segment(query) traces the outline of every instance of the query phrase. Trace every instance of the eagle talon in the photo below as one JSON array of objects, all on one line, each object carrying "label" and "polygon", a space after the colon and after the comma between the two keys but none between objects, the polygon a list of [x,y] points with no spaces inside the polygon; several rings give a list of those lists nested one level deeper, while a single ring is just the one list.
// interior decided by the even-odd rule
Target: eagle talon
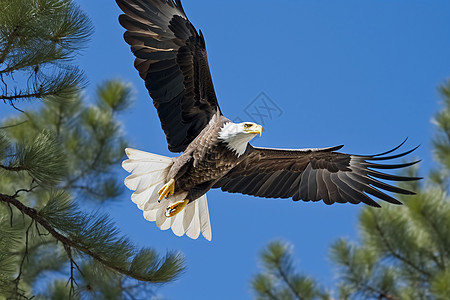
[{"label": "eagle talon", "polygon": [[165,197],[167,198],[173,195],[174,193],[175,187],[175,183],[174,179],[172,179],[164,185],[158,192],[159,196],[158,201],[159,202]]},{"label": "eagle talon", "polygon": [[188,198],[184,200],[178,201],[166,208],[166,211],[165,216],[168,217],[172,217],[176,215],[182,211],[186,206],[189,202]]}]

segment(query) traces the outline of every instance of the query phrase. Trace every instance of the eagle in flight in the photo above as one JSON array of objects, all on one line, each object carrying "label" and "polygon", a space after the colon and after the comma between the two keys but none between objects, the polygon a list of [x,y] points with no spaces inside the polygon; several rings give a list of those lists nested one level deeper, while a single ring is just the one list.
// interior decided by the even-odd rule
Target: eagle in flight
[{"label": "eagle in flight", "polygon": [[126,30],[124,37],[135,57],[135,67],[144,81],[157,110],[170,152],[183,152],[179,157],[171,158],[132,149],[125,149],[128,159],[123,162],[123,168],[132,174],[125,179],[125,185],[133,191],[132,200],[143,212],[144,218],[155,223],[162,230],[171,229],[178,236],[186,235],[195,240],[201,233],[209,241],[212,236],[206,194],[212,188],[219,188],[223,191],[267,198],[291,198],[295,201],[323,201],[327,204],[340,203],[363,203],[379,208],[376,198],[395,204],[402,204],[384,191],[402,194],[413,194],[412,192],[378,180],[403,181],[415,180],[419,178],[390,175],[376,170],[405,168],[418,162],[385,165],[385,161],[405,156],[416,149],[398,154],[391,154],[404,143],[389,151],[375,155],[355,155],[337,152],[343,146],[315,149],[277,149],[253,147],[249,142],[263,131],[262,126],[252,122],[234,123],[221,114],[208,65],[204,36],[189,21],[179,0],[115,0],[124,13],[120,15],[119,22]]}]

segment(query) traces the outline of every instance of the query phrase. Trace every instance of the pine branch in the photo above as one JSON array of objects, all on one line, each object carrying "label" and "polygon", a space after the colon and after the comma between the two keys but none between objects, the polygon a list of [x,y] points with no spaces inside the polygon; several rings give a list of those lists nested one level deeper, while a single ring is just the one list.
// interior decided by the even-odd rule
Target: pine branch
[{"label": "pine branch", "polygon": [[269,298],[273,300],[279,300],[270,290],[266,290],[264,291]]},{"label": "pine branch", "polygon": [[76,281],[74,273],[75,269],[83,275],[83,274],[80,268],[75,261],[73,257],[71,248],[65,245],[64,244],[64,248],[66,252],[70,262],[70,277],[68,283],[70,283],[69,296],[70,300],[75,294],[75,285],[78,286],[77,282]]},{"label": "pine branch", "polygon": [[165,282],[164,280],[156,279],[134,273],[127,269],[117,265],[105,259],[78,241],[75,241],[60,233],[42,216],[39,213],[36,209],[29,207],[25,205],[17,199],[17,195],[6,195],[0,193],[0,201],[13,205],[22,213],[30,217],[35,222],[47,230],[57,241],[61,242],[65,249],[76,249],[91,257],[107,267],[131,278],[141,281],[157,283]]},{"label": "pine branch", "polygon": [[63,121],[63,115],[61,109],[62,111],[61,105],[58,105],[57,110],[57,121],[55,125],[56,133],[56,137],[58,138],[60,137],[62,121]]},{"label": "pine branch", "polygon": [[23,166],[13,167],[8,166],[0,165],[0,168],[5,170],[8,171],[16,172],[25,171],[28,169]]},{"label": "pine branch", "polygon": [[[444,246],[445,242],[443,237],[439,229],[439,220],[434,219],[432,215],[428,215],[424,210],[419,211],[422,219],[434,233],[434,235],[438,240],[437,246],[439,249],[437,258],[432,251],[427,250],[429,249],[425,249],[441,271],[445,271],[447,269],[445,256],[450,257],[450,249]],[[436,212],[440,208],[435,208]]]},{"label": "pine branch", "polygon": [[428,277],[429,279],[431,276],[431,274],[425,270],[416,265],[408,259],[396,252],[388,241],[376,218],[375,219],[375,227],[381,238],[383,242],[383,243],[391,254],[391,255],[401,261],[415,270],[420,273]]},{"label": "pine branch", "polygon": [[279,300],[279,299],[273,290],[273,286],[271,282],[271,279],[265,274],[257,274],[252,281],[252,286],[255,291],[260,295],[267,296],[269,299],[274,300]]},{"label": "pine branch", "polygon": [[350,282],[351,289],[356,291],[347,291],[349,297],[351,293],[362,294],[367,298],[367,294],[383,299],[398,300],[398,298],[390,294],[383,289],[373,285],[370,281],[374,276],[376,272],[370,272],[368,275],[367,269],[371,270],[374,269],[373,263],[380,262],[379,258],[373,259],[369,259],[369,261],[361,261],[357,258],[363,257],[366,258],[371,256],[364,248],[357,248],[347,243],[344,239],[340,239],[332,246],[331,259],[337,264],[341,266],[343,275],[342,276],[348,284]]},{"label": "pine branch", "polygon": [[38,92],[27,93],[17,92],[10,96],[4,95],[0,95],[0,100],[2,100],[10,102],[22,99],[35,98],[42,98],[50,94],[51,93],[46,93],[38,91]]},{"label": "pine branch", "polygon": [[265,268],[265,273],[256,276],[252,283],[254,290],[263,295],[267,295],[271,300],[273,297],[284,299],[289,295],[289,299],[303,300],[317,298],[326,295],[316,285],[315,281],[305,276],[300,275],[294,271],[294,264],[290,248],[288,243],[284,243],[280,241],[274,241],[260,254]]},{"label": "pine branch", "polygon": [[83,169],[78,175],[73,178],[69,179],[65,185],[64,185],[63,189],[71,189],[76,182],[86,176],[87,173],[92,172],[95,168],[103,152],[105,144],[105,140],[101,140],[100,148],[97,153],[95,157],[88,166]]},{"label": "pine branch", "polygon": [[282,279],[286,284],[291,291],[295,298],[299,300],[302,300],[302,298],[297,292],[297,291],[290,281],[287,274],[286,274],[281,266],[281,264],[277,264],[277,270]]},{"label": "pine branch", "polygon": [[381,300],[383,299],[394,300],[400,300],[400,299],[381,290],[370,285],[366,283],[363,283],[363,287],[371,291],[374,294],[379,296],[377,298]]},{"label": "pine branch", "polygon": [[19,126],[28,122],[28,120],[24,120],[26,121],[19,122],[19,123],[6,126],[4,126],[0,127],[0,130],[2,130],[15,127]]},{"label": "pine branch", "polygon": [[20,263],[18,274],[16,278],[13,282],[15,287],[12,291],[11,297],[17,295],[25,299],[31,299],[34,297],[28,298],[26,297],[23,291],[20,290],[19,286],[23,273],[23,269],[25,261],[26,260],[28,259],[29,235],[30,230],[34,222],[33,218],[30,223],[25,232],[25,250],[23,254],[23,256]]}]

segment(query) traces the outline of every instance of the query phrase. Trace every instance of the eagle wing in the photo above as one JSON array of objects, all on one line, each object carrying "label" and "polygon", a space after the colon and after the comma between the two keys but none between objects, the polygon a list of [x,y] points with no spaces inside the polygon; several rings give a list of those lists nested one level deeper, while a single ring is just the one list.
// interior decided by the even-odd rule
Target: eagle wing
[{"label": "eagle wing", "polygon": [[119,22],[126,30],[124,37],[136,57],[135,66],[145,83],[159,116],[163,130],[166,134],[169,150],[173,152],[182,152],[207,124],[214,114],[220,113],[208,65],[204,39],[202,33],[197,31],[187,18],[179,0],[115,0],[125,14],[120,15]]},{"label": "eagle wing", "polygon": [[394,155],[386,156],[400,147],[404,143],[389,151],[375,155],[355,155],[337,152],[343,146],[319,149],[309,149],[287,150],[251,147],[249,155],[238,165],[217,182],[214,187],[230,193],[239,193],[268,198],[291,198],[295,201],[301,200],[306,201],[318,201],[322,199],[326,204],[341,203],[349,202],[355,204],[362,202],[372,206],[379,207],[380,205],[367,195],[395,204],[402,204],[398,200],[387,194],[384,191],[402,194],[414,194],[413,192],[379,181],[378,179],[394,181],[409,181],[421,179],[414,177],[406,177],[387,174],[373,169],[396,169],[411,166],[419,161],[399,164],[385,164],[384,161],[402,157],[414,151],[417,147],[409,151]]}]

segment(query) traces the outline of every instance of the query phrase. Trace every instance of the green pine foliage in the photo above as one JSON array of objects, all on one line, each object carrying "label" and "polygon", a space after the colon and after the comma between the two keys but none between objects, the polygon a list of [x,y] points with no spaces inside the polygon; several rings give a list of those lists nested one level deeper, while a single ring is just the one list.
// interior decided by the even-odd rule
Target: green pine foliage
[{"label": "green pine foliage", "polygon": [[[101,213],[101,205],[113,203],[124,191],[122,179],[115,173],[124,157],[124,148],[127,143],[119,117],[132,103],[132,88],[119,81],[107,81],[99,86],[94,100],[89,103],[84,100],[81,87],[83,75],[72,62],[75,57],[84,46],[92,30],[89,19],[71,0],[0,0],[0,99],[20,111],[20,115],[0,121],[0,299],[134,299],[151,297],[154,284],[168,282],[179,276],[184,267],[184,259],[177,251],[162,255],[149,248],[137,248],[120,231],[109,217]],[[17,108],[20,99],[41,99],[42,103],[25,112]]]},{"label": "green pine foliage", "polygon": [[314,279],[297,273],[295,269],[294,259],[292,255],[292,245],[278,241],[274,241],[267,246],[261,253],[261,259],[263,272],[255,276],[252,280],[251,285],[257,296],[256,299],[264,300],[269,299],[291,300],[298,299],[306,300],[321,299],[325,300],[330,298],[327,292],[320,288]]},{"label": "green pine foliage", "polygon": [[[437,131],[433,139],[433,154],[438,165],[430,173],[423,186],[416,182],[408,182],[402,186],[417,192],[415,196],[400,196],[403,206],[385,206],[381,209],[363,206],[359,218],[359,241],[339,239],[331,246],[330,257],[336,267],[338,277],[337,287],[332,293],[334,299],[387,299],[391,300],[416,299],[439,300],[449,299],[450,291],[450,199],[448,193],[450,178],[450,80],[440,88],[443,101],[443,109],[436,114],[434,121]],[[292,263],[293,258],[289,256],[289,245],[276,242],[269,245],[260,257],[264,267],[262,272],[254,278],[252,284],[257,299],[318,299],[306,294],[307,290],[293,298],[291,294],[286,297],[286,292],[289,288],[290,276],[283,275],[279,270],[285,265],[285,274],[296,273]],[[417,169],[411,168],[408,175],[417,177]]]},{"label": "green pine foliage", "polygon": [[435,160],[443,167],[433,170],[430,176],[431,181],[441,186],[445,185],[448,189],[450,174],[449,175],[450,165],[450,139],[449,135],[450,131],[450,80],[447,83],[442,85],[439,89],[443,99],[444,109],[437,113],[433,121],[438,130],[434,136],[432,141],[434,149],[433,153]]},{"label": "green pine foliage", "polygon": [[[14,106],[18,100],[40,98],[51,95],[62,97],[72,94],[74,86],[83,82],[83,74],[71,61],[79,52],[83,48],[92,32],[91,22],[83,12],[69,0],[0,0],[0,70],[1,88],[0,99]],[[20,84],[15,83],[17,78],[21,78]]]},{"label": "green pine foliage", "polygon": [[[110,218],[97,212],[89,213],[80,209],[81,204],[91,202],[103,203],[111,201],[123,191],[121,179],[115,176],[113,169],[117,167],[123,159],[125,140],[121,126],[117,120],[118,114],[130,105],[131,87],[117,81],[110,81],[99,87],[95,105],[86,105],[78,93],[66,101],[46,101],[42,108],[4,121],[0,143],[0,195],[5,205],[0,206],[0,215],[10,215],[2,220],[8,230],[0,233],[1,240],[9,240],[10,231],[16,231],[20,239],[16,249],[10,247],[1,252],[7,264],[4,271],[0,269],[1,282],[11,283],[5,293],[13,298],[37,296],[48,297],[48,292],[42,295],[33,288],[48,284],[48,290],[58,295],[68,291],[71,297],[89,297],[97,299],[122,299],[126,293],[149,290],[142,282],[162,283],[172,280],[178,276],[183,269],[183,259],[178,252],[170,252],[162,257],[152,249],[136,249],[127,238],[121,235]],[[65,282],[70,281],[66,289],[59,283],[60,279],[44,282],[40,279],[50,272],[58,272]]]},{"label": "green pine foliage", "polygon": [[11,248],[16,248],[20,245],[21,233],[20,231],[14,228],[10,227],[10,221],[5,214],[0,217],[0,262],[1,260],[0,269],[0,290],[8,290],[12,289],[13,283],[11,279],[16,272],[16,262],[14,258],[10,253]]}]

